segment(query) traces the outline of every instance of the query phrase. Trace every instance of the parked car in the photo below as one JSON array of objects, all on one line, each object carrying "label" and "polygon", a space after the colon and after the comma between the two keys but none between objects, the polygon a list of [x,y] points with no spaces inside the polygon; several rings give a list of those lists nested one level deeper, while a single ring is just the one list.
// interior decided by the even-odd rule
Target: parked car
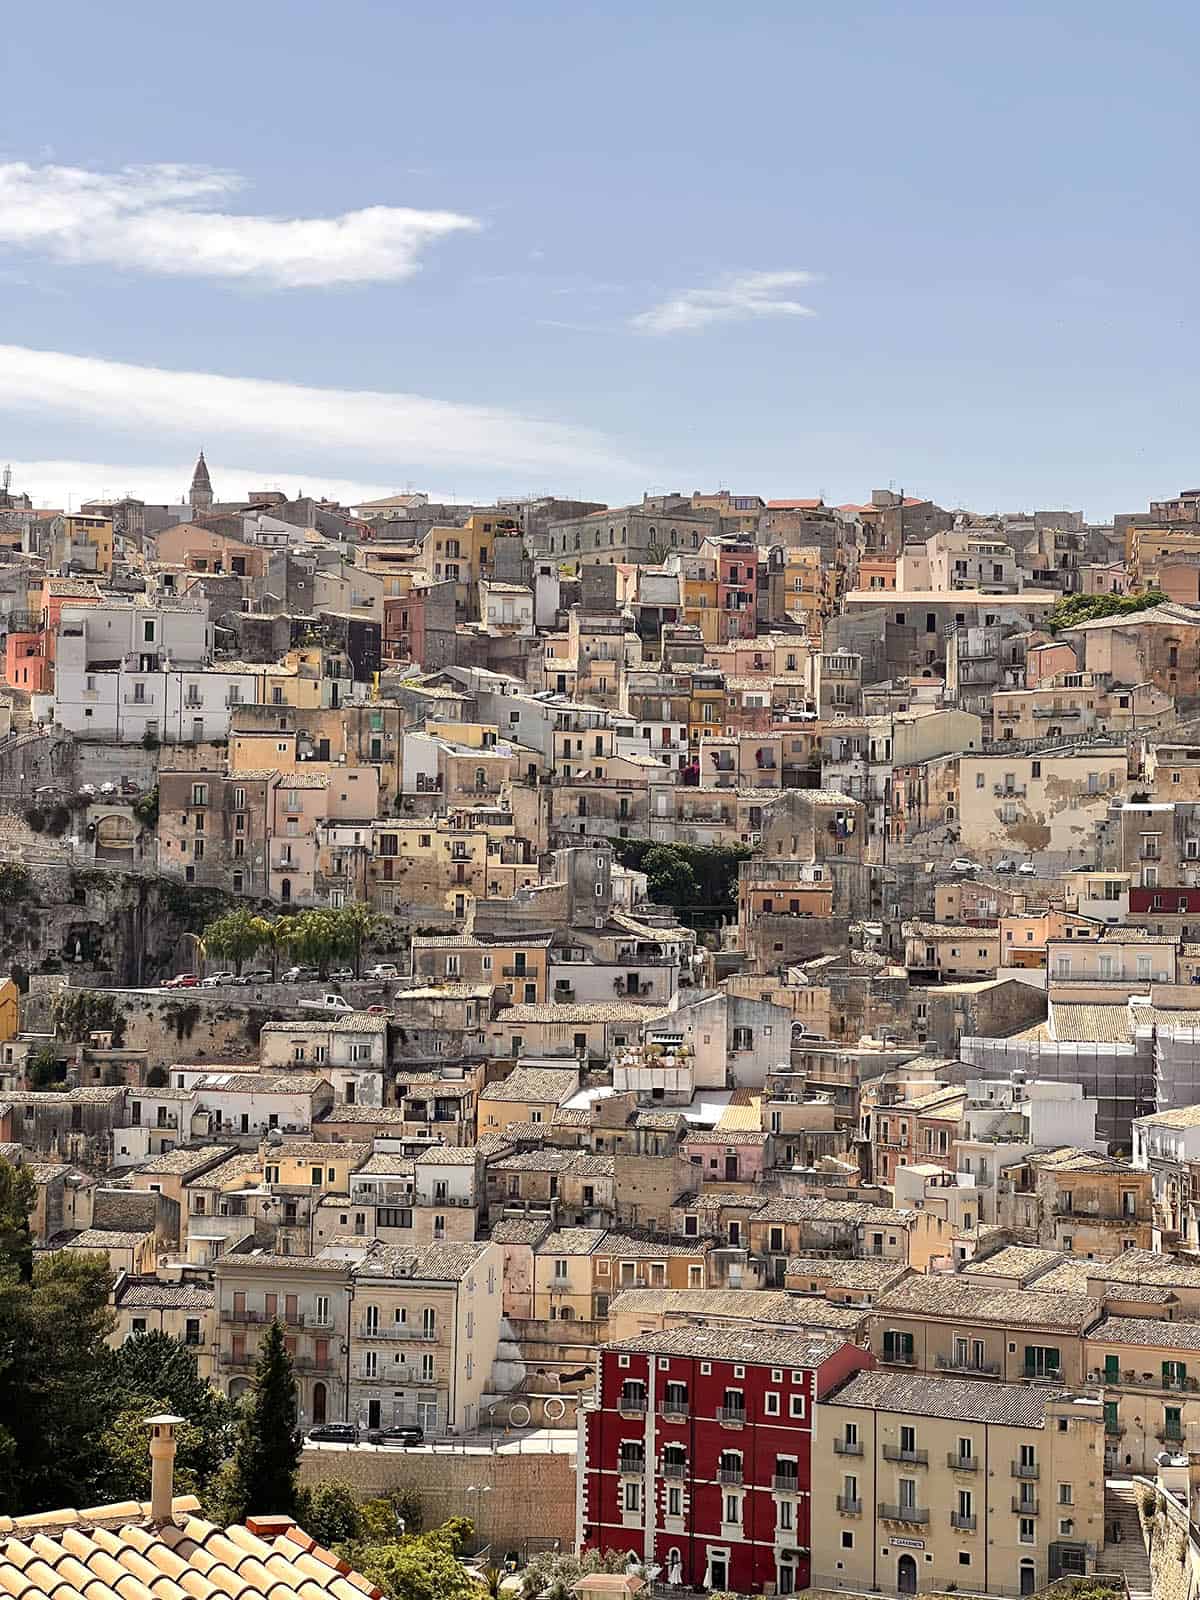
[{"label": "parked car", "polygon": [[200,987],[212,988],[236,983],[240,981],[236,974],[226,972],[222,972],[205,977],[201,982]]},{"label": "parked car", "polygon": [[351,968],[340,968],[331,972],[328,976],[330,981],[337,983],[343,983],[355,981],[355,974]]},{"label": "parked car", "polygon": [[185,973],[176,975],[162,981],[160,987],[172,989],[198,987],[200,981],[195,973]]},{"label": "parked car", "polygon": [[1019,874],[1028,876],[1037,875],[1037,870],[1035,864],[1030,861],[1024,861],[1016,869]]},{"label": "parked car", "polygon": [[293,966],[283,973],[280,981],[289,984],[312,981],[320,977],[317,968],[305,966]]},{"label": "parked car", "polygon": [[406,1447],[421,1444],[424,1439],[423,1427],[416,1425],[396,1425],[391,1427],[371,1430],[367,1435],[369,1442],[383,1444],[397,1444]]},{"label": "parked car", "polygon": [[307,1434],[310,1441],[333,1442],[345,1444],[354,1444],[358,1443],[359,1433],[357,1426],[347,1423],[324,1423],[312,1427]]},{"label": "parked car", "polygon": [[1010,874],[1016,871],[1016,863],[1010,858],[1006,857],[997,862],[994,870],[998,873]]},{"label": "parked car", "polygon": [[273,974],[270,968],[257,968],[244,973],[239,981],[246,985],[269,983],[273,981]]},{"label": "parked car", "polygon": [[399,977],[399,971],[396,964],[384,962],[376,964],[369,969],[365,975],[368,979],[381,980],[392,980]]},{"label": "parked car", "polygon": [[960,873],[973,873],[979,870],[978,864],[967,858],[959,858],[953,859],[950,864],[951,870]]}]

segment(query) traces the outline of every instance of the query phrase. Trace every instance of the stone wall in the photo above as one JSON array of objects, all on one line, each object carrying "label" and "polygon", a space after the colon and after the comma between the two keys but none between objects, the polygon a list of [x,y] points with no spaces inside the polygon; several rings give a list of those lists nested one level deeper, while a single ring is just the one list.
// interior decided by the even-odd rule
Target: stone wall
[{"label": "stone wall", "polygon": [[560,1540],[562,1550],[574,1549],[576,1480],[574,1453],[550,1453],[533,1448],[501,1454],[482,1449],[466,1451],[407,1451],[366,1446],[328,1449],[309,1445],[303,1452],[300,1472],[301,1482],[344,1481],[364,1500],[408,1488],[420,1495],[427,1529],[457,1515],[475,1519],[480,1540],[489,1544],[498,1559],[509,1549],[518,1549],[531,1534]]}]

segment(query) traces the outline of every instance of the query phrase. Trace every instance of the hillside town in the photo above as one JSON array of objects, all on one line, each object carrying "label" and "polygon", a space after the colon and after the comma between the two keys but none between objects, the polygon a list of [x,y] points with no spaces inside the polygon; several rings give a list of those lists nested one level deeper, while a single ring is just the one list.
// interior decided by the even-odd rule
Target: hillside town
[{"label": "hillside town", "polygon": [[[0,491],[0,958],[0,1221],[18,1182],[27,1198],[33,1274],[100,1263],[107,1345],[117,1354],[154,1334],[181,1346],[214,1404],[249,1405],[274,1339],[293,1382],[304,1484],[420,1499],[427,1525],[468,1518],[476,1562],[519,1575],[573,1555],[582,1598],[789,1593],[1031,1595],[1080,1580],[1119,1600],[1190,1600],[1200,1578],[1200,848],[1200,490],[1181,490],[1099,525],[1066,510],[980,514],[890,487],[847,505],[701,489],[618,506],[563,498],[443,504],[413,491],[354,506],[267,489],[233,500],[202,452],[177,504],[101,499],[48,511],[34,482]],[[119,1504],[77,1513],[29,1503],[0,1546],[0,1583],[22,1600],[32,1559],[55,1569],[38,1594],[362,1600],[385,1591],[269,1503],[226,1531],[171,1474],[195,1441],[164,1391],[151,1422],[153,1536],[132,1533]]]}]

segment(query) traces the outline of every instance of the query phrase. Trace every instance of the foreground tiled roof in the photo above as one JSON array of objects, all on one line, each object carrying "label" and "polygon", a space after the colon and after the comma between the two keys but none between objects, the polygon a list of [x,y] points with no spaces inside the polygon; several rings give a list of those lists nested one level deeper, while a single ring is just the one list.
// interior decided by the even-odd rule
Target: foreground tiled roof
[{"label": "foreground tiled roof", "polygon": [[878,1317],[884,1320],[889,1312],[906,1317],[948,1316],[972,1321],[1031,1327],[1059,1327],[1083,1332],[1099,1319],[1101,1300],[1077,1293],[1047,1294],[1031,1290],[1010,1289],[994,1290],[960,1277],[936,1276],[913,1276],[886,1291],[875,1304]]},{"label": "foreground tiled roof", "polygon": [[191,1499],[174,1501],[177,1521],[156,1527],[146,1522],[150,1507],[134,1502],[81,1513],[68,1511],[5,1522],[13,1534],[0,1547],[0,1585],[7,1594],[33,1600],[54,1595],[64,1600],[83,1594],[98,1600],[118,1594],[122,1600],[158,1600],[185,1595],[191,1600],[226,1600],[239,1595],[270,1595],[273,1600],[377,1600],[381,1592],[285,1519],[268,1517],[250,1520],[263,1537],[238,1524],[224,1530],[188,1512],[198,1503]]},{"label": "foreground tiled roof", "polygon": [[764,1329],[685,1327],[655,1333],[620,1342],[610,1347],[623,1351],[701,1357],[795,1368],[817,1366],[834,1354],[846,1342],[839,1336],[810,1331],[776,1332]]},{"label": "foreground tiled roof", "polygon": [[1105,1318],[1088,1336],[1093,1341],[1200,1351],[1200,1321],[1172,1321],[1156,1318],[1131,1318],[1110,1316]]},{"label": "foreground tiled roof", "polygon": [[833,1404],[974,1422],[1036,1428],[1044,1427],[1045,1401],[1059,1397],[1065,1391],[1028,1385],[1000,1384],[985,1380],[970,1380],[921,1374],[898,1374],[876,1371],[858,1373],[833,1399]]}]

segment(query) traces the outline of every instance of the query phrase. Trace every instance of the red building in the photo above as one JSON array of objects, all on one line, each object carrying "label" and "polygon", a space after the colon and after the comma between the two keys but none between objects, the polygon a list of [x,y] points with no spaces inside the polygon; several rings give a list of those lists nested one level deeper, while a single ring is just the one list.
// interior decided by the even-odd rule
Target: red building
[{"label": "red building", "polygon": [[606,1346],[600,1351],[597,1407],[586,1414],[579,1547],[633,1552],[641,1561],[658,1564],[663,1582],[757,1594],[769,1584],[786,1594],[809,1586],[812,1429],[815,1403],[853,1372],[873,1366],[872,1354],[833,1335],[815,1332],[684,1327]]},{"label": "red building", "polygon": [[719,625],[719,642],[743,638],[754,638],[757,633],[757,612],[756,608],[759,550],[752,540],[729,539],[709,542],[714,547],[717,560],[717,604],[720,612]]}]

